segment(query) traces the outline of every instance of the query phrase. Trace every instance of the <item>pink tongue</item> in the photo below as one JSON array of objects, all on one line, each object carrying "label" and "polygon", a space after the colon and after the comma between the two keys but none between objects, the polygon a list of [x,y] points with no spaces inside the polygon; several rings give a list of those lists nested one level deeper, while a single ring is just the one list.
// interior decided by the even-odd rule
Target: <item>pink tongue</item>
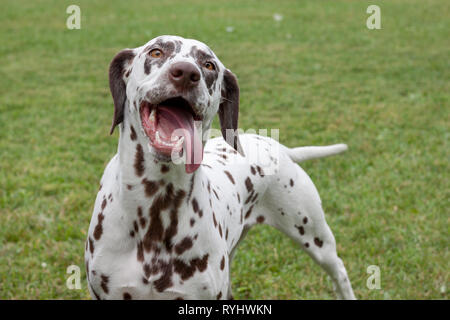
[{"label": "pink tongue", "polygon": [[203,156],[203,147],[201,137],[195,129],[193,116],[186,110],[178,108],[162,106],[158,106],[158,113],[157,129],[160,133],[161,138],[165,140],[170,141],[173,133],[176,136],[184,136],[185,141],[184,144],[184,149],[186,156],[186,160],[185,169],[187,173],[192,173],[200,166]]}]

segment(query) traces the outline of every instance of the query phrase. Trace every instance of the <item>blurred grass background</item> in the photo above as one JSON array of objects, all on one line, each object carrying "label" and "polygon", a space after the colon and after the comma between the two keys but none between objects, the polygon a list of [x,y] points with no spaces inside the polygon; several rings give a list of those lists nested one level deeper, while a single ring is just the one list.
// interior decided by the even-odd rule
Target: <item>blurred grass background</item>
[{"label": "blurred grass background", "polygon": [[[450,2],[442,0],[380,1],[245,1],[241,0],[225,1],[45,1],[3,0],[0,18],[0,299],[89,299],[84,271],[84,244],[99,180],[105,166],[117,150],[117,131],[112,138],[108,134],[113,109],[107,81],[107,71],[110,60],[122,48],[139,46],[160,34],[174,34],[206,42],[239,79],[241,88],[240,128],[280,128],[280,141],[288,146],[317,145],[346,142],[350,148],[346,155],[304,163],[302,167],[311,175],[321,195],[328,222],[337,239],[338,251],[346,266],[357,297],[361,299],[448,299],[449,251],[449,34]],[[236,256],[232,271],[234,294],[236,299],[334,299],[331,281],[291,240],[268,226],[252,229]],[[66,289],[66,268],[72,264],[80,266],[82,273],[82,290]],[[366,9],[372,3],[381,7],[382,30],[368,30]],[[68,30],[66,8],[73,3],[81,7],[81,30]],[[381,270],[381,290],[369,290],[366,286],[368,265],[378,265]],[[274,13],[283,16],[281,21],[274,20]]]}]

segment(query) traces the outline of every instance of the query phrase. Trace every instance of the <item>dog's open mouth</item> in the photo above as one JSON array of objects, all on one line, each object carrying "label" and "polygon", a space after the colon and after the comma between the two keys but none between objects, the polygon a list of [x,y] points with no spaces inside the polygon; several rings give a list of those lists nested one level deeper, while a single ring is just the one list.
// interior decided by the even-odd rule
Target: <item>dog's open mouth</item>
[{"label": "dog's open mouth", "polygon": [[150,144],[157,152],[166,157],[181,156],[183,151],[185,152],[185,168],[187,173],[193,173],[199,166],[203,157],[203,148],[201,134],[196,127],[195,121],[200,121],[201,117],[196,114],[190,104],[184,98],[179,97],[168,99],[156,105],[154,105],[146,101],[142,102],[140,108],[140,113],[142,125],[145,132],[149,139]]}]

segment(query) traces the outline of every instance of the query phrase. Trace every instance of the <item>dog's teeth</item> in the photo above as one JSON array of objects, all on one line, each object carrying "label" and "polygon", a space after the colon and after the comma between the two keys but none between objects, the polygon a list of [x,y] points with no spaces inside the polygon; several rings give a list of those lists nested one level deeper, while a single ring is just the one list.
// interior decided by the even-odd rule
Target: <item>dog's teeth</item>
[{"label": "dog's teeth", "polygon": [[155,136],[155,138],[158,143],[162,143],[161,139],[160,138],[159,131],[156,131]]},{"label": "dog's teeth", "polygon": [[153,108],[150,114],[149,119],[150,121],[154,122],[156,118],[156,115],[155,108]]}]

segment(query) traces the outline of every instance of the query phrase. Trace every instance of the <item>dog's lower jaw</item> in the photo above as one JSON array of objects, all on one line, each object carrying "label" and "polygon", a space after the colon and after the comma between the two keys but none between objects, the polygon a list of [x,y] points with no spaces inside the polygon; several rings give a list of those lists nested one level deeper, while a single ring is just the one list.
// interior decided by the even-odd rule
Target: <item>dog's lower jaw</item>
[{"label": "dog's lower jaw", "polygon": [[126,124],[121,132],[119,139],[119,144],[117,153],[121,172],[120,182],[124,188],[131,188],[137,185],[141,185],[149,181],[156,181],[164,180],[166,184],[172,183],[174,185],[188,189],[190,180],[192,175],[185,172],[185,167],[184,163],[174,163],[170,157],[159,153],[149,144],[149,139],[141,133],[137,123]]}]

